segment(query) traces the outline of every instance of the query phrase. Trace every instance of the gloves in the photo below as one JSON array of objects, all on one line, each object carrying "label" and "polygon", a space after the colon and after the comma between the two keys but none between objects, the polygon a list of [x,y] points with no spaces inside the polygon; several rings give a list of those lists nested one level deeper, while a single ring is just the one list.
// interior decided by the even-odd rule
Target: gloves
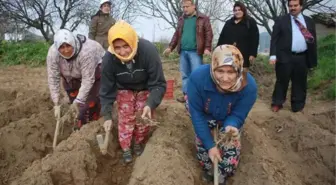
[{"label": "gloves", "polygon": [[70,106],[69,111],[70,111],[72,115],[77,116],[79,115],[79,105],[76,103],[72,103]]},{"label": "gloves", "polygon": [[55,105],[54,108],[54,115],[56,119],[60,118],[61,116],[61,106],[59,105]]},{"label": "gloves", "polygon": [[112,120],[107,120],[105,121],[103,127],[104,125],[105,132],[110,132],[112,128]]}]

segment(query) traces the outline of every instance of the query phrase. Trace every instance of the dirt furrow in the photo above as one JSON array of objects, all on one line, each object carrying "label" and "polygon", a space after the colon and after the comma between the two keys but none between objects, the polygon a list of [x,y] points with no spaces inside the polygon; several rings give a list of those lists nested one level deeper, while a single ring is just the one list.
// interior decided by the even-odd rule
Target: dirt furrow
[{"label": "dirt furrow", "polygon": [[85,132],[85,134],[75,133],[70,136],[66,142],[62,142],[58,145],[56,150],[52,153],[40,160],[36,160],[23,174],[20,178],[11,183],[11,185],[17,185],[22,184],[31,185],[42,184],[40,185],[63,184],[93,184],[96,175],[97,163],[96,164],[97,159],[91,149],[90,143],[88,142],[88,138],[93,138],[99,127],[92,127],[93,123],[89,128],[89,132],[83,129],[82,133]]},{"label": "dirt furrow", "polygon": [[160,121],[160,124],[147,144],[143,155],[138,158],[135,164],[129,185],[140,185],[157,184],[155,185],[182,184],[187,185],[202,184],[199,177],[200,173],[200,169],[196,160],[195,156],[194,135],[191,123],[185,112],[183,104],[171,103],[161,105],[160,114],[164,115]]},{"label": "dirt furrow", "polygon": [[[43,111],[52,109],[52,104],[48,95],[46,94],[39,94],[35,92],[25,92],[25,94],[19,93],[21,92],[12,91],[12,92],[0,92],[6,95],[6,93],[7,93],[7,97],[5,101],[1,101],[0,108],[0,128],[6,125],[11,122],[16,121],[17,121],[24,118],[28,118],[33,114],[37,114]],[[8,96],[9,93],[10,96]]]},{"label": "dirt furrow", "polygon": [[[8,125],[0,129],[0,149],[1,153],[0,158],[0,184],[5,185],[16,178],[19,177],[26,168],[29,167],[34,160],[39,159],[43,157],[47,154],[51,152],[52,148],[52,143],[55,121],[51,118],[53,118],[53,114],[49,111],[43,111],[42,113],[36,114],[31,115],[31,117],[27,119],[22,119],[18,121],[9,123]],[[60,137],[60,141],[70,133],[67,131],[65,131],[63,137]]]},{"label": "dirt furrow", "polygon": [[[250,116],[250,124],[247,123],[245,129],[247,142],[258,148],[257,151],[261,154],[255,155],[250,159],[244,159],[244,153],[242,158],[240,171],[246,167],[245,161],[256,161],[252,158],[256,156],[273,157],[277,156],[276,160],[279,164],[273,164],[271,168],[275,168],[278,174],[282,174],[287,178],[277,180],[278,184],[321,184],[330,185],[335,183],[335,178],[334,174],[335,170],[335,143],[334,139],[335,135],[328,130],[322,129],[316,124],[317,120],[322,121],[323,117],[318,117],[307,114],[298,113],[294,114],[287,110],[283,110],[275,115],[275,113],[265,114],[268,110],[266,105],[261,103],[257,103]],[[334,124],[328,119],[324,119],[327,125]],[[266,161],[261,164],[268,165],[271,163]],[[245,148],[245,153],[252,153]],[[252,135],[256,135],[254,139],[250,138]],[[239,174],[235,179],[240,180]],[[255,142],[261,139],[262,143]],[[246,175],[246,177],[251,178],[251,175]],[[271,184],[276,184],[275,182],[268,182]],[[267,143],[262,148],[263,143]],[[270,169],[266,168],[268,172]]]},{"label": "dirt furrow", "polygon": [[[59,143],[55,151],[40,160],[36,160],[23,174],[21,177],[16,179],[11,185],[17,185],[21,184],[30,185],[34,185],[39,184],[44,185],[66,185],[70,184],[77,185],[89,185],[93,184],[98,185],[126,185],[130,176],[133,164],[125,165],[121,159],[121,152],[117,149],[115,137],[110,144],[108,155],[104,156],[100,153],[96,140],[96,134],[102,131],[101,121],[96,122],[92,122],[88,125],[83,126],[81,130],[72,134],[68,139]],[[117,150],[115,154],[112,153]]]}]

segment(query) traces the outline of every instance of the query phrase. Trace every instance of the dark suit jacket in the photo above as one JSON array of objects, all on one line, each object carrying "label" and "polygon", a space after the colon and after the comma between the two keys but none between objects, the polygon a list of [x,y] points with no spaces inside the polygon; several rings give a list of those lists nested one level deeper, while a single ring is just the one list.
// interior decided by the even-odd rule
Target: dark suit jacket
[{"label": "dark suit jacket", "polygon": [[[277,59],[277,62],[285,63],[290,61],[291,54],[292,38],[292,27],[291,18],[290,14],[288,14],[278,18],[275,22],[272,33],[271,38],[271,42],[270,55],[276,55]],[[308,68],[312,68],[317,66],[317,53],[316,34],[316,30],[314,21],[310,18],[306,16],[303,16],[305,20],[308,29],[310,33],[314,36],[315,40],[315,42],[311,43],[307,43],[307,60],[306,60]]]}]

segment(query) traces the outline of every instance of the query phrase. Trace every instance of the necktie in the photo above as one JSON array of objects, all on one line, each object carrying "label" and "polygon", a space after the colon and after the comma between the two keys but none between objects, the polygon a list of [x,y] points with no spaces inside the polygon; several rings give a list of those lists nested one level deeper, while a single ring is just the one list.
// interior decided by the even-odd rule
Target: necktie
[{"label": "necktie", "polygon": [[294,20],[297,25],[299,28],[307,43],[313,43],[315,39],[314,38],[313,36],[303,24],[296,18]]}]

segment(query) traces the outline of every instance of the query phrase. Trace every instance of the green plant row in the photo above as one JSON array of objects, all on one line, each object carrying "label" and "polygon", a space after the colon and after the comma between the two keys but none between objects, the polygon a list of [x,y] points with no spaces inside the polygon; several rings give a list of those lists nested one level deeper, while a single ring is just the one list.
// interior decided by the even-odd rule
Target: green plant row
[{"label": "green plant row", "polygon": [[3,65],[20,65],[39,66],[44,65],[46,60],[47,52],[48,52],[49,44],[48,44],[44,42],[8,42],[2,41],[0,47],[0,64]]}]

